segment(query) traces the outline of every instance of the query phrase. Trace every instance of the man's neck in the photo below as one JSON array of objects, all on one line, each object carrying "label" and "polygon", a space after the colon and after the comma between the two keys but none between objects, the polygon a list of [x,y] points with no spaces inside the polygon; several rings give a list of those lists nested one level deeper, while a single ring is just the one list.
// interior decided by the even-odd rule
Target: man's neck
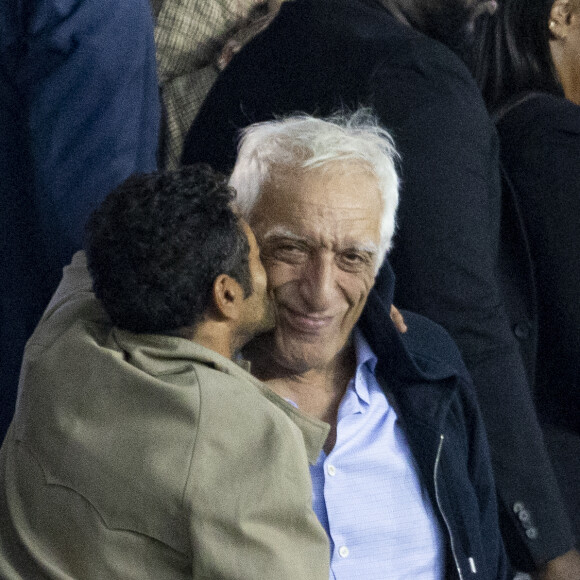
[{"label": "man's neck", "polygon": [[228,325],[224,323],[216,323],[212,321],[203,321],[196,326],[189,335],[184,337],[218,353],[228,359],[232,359],[234,351],[232,344],[232,334]]},{"label": "man's neck", "polygon": [[336,424],[339,405],[346,391],[349,382],[354,375],[356,368],[356,356],[354,347],[350,345],[346,347],[325,367],[310,369],[305,372],[295,373],[278,363],[272,355],[271,345],[259,340],[251,342],[244,352],[245,357],[251,362],[252,373],[259,379],[266,383],[278,395],[295,403],[302,412],[331,424],[331,431],[324,449],[328,452],[333,447],[336,436]]}]

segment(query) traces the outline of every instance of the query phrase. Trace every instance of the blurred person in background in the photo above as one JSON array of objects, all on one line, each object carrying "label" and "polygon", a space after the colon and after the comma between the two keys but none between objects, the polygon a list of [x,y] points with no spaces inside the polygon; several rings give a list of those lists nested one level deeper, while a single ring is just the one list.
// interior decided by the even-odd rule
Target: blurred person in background
[{"label": "blurred person in background", "polygon": [[[495,16],[482,21],[479,30],[475,64],[478,78],[489,109],[496,121],[501,143],[500,157],[504,174],[503,193],[505,199],[516,205],[518,219],[510,224],[513,244],[519,243],[522,263],[531,262],[537,312],[533,325],[529,329],[531,348],[522,349],[547,447],[572,520],[577,546],[580,534],[580,105],[580,0],[504,0]],[[578,571],[567,578],[580,578]],[[517,289],[512,288],[512,295],[517,296]]]},{"label": "blurred person in background", "polygon": [[155,170],[160,117],[151,9],[147,0],[124,1],[120,0],[0,0],[0,442],[3,438],[13,413],[23,348],[62,277],[62,269],[81,246],[85,221],[110,190],[134,172]]},{"label": "blurred person in background", "polygon": [[163,125],[161,139],[161,162],[166,169],[178,168],[184,139],[203,101],[219,74],[236,52],[271,20],[284,0],[152,0],[153,9],[156,15],[155,34],[159,79],[164,109]]}]

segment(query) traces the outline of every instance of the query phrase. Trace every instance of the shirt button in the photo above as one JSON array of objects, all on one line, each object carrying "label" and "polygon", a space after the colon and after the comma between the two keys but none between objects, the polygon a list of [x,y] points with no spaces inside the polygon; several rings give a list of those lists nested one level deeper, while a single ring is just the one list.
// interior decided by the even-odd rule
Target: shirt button
[{"label": "shirt button", "polygon": [[345,558],[349,556],[349,550],[347,546],[341,546],[339,549],[339,555],[343,558]]},{"label": "shirt button", "polygon": [[531,519],[530,514],[527,510],[523,509],[521,509],[518,514],[518,517],[523,524],[530,522]]},{"label": "shirt button", "polygon": [[336,468],[331,464],[330,463],[327,467],[327,472],[329,476],[335,476],[336,472]]}]

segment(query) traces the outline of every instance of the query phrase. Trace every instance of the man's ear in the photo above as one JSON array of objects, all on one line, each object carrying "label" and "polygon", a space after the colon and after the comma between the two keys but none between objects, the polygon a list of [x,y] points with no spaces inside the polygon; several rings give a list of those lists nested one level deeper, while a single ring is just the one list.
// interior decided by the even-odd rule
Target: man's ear
[{"label": "man's ear", "polygon": [[230,320],[238,320],[240,316],[241,306],[244,299],[244,292],[242,286],[233,278],[225,274],[220,274],[214,281],[212,294],[214,306],[217,312],[224,318]]},{"label": "man's ear", "polygon": [[550,11],[550,19],[548,25],[550,32],[555,39],[565,39],[569,32],[572,21],[572,18],[575,12],[570,0],[555,0]]}]

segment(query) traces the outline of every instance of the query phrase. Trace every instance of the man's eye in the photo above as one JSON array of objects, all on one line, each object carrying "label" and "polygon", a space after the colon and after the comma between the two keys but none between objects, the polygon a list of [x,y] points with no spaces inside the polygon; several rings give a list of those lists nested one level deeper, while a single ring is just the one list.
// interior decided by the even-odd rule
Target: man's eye
[{"label": "man's eye", "polygon": [[371,261],[369,257],[363,254],[355,252],[346,252],[339,255],[339,263],[340,267],[346,270],[352,271],[356,271],[360,270],[364,268],[368,265],[370,265]]},{"label": "man's eye", "polygon": [[346,262],[354,264],[359,263],[363,263],[366,261],[365,256],[362,255],[354,252],[348,252],[350,253],[345,253],[341,255],[341,259]]},{"label": "man's eye", "polygon": [[277,251],[295,252],[303,250],[299,246],[290,244],[285,244],[277,247]]},{"label": "man's eye", "polygon": [[307,249],[297,244],[282,244],[273,248],[272,254],[274,258],[284,261],[288,261],[295,262],[303,260],[307,257]]}]

